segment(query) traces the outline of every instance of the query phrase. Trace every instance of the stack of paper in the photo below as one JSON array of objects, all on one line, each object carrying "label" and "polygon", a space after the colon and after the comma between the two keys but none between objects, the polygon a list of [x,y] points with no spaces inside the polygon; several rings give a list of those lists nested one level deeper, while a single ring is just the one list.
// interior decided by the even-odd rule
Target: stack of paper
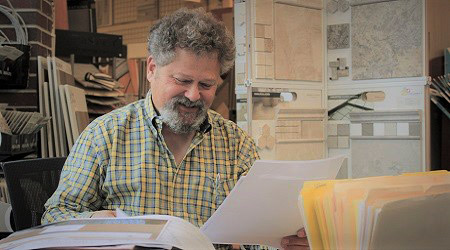
[{"label": "stack of paper", "polygon": [[304,186],[300,193],[299,204],[304,221],[311,249],[447,249],[450,245],[450,174],[446,171],[406,174],[399,176],[372,177],[363,179],[314,181],[305,182]]},{"label": "stack of paper", "polygon": [[119,83],[109,75],[101,73],[93,64],[74,64],[74,75],[76,82],[79,87],[83,88],[86,94],[86,100],[88,104],[88,110],[90,115],[95,117],[109,112],[121,106],[125,103],[123,92],[119,90]]}]

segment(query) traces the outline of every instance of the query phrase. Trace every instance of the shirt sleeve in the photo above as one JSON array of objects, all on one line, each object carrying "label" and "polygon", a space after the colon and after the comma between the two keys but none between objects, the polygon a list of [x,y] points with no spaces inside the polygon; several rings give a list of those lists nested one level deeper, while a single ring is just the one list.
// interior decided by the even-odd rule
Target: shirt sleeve
[{"label": "shirt sleeve", "polygon": [[247,175],[247,174],[254,162],[260,158],[259,154],[258,154],[256,145],[253,139],[247,134],[243,131],[239,129],[240,137],[241,139],[239,145],[239,150],[237,158],[238,163],[237,165],[241,168],[241,172],[239,176],[243,176]]},{"label": "shirt sleeve", "polygon": [[90,217],[92,213],[100,208],[103,200],[100,193],[102,177],[101,155],[98,147],[96,143],[99,138],[96,138],[95,133],[89,127],[83,131],[73,147],[65,163],[62,171],[58,188],[45,204],[46,209],[41,220],[42,224],[74,218]]}]

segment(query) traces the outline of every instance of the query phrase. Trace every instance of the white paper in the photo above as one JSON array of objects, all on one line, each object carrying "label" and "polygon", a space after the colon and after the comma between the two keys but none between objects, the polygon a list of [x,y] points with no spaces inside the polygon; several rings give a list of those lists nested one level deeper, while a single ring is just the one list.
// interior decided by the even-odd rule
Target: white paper
[{"label": "white paper", "polygon": [[217,210],[204,225],[201,229],[213,243],[256,244],[281,248],[280,242],[282,237],[295,234],[299,229],[303,227],[303,223],[298,205],[298,197],[304,182],[310,180],[335,179],[345,156],[338,156],[329,159],[306,161],[256,161],[244,180],[240,180]]}]

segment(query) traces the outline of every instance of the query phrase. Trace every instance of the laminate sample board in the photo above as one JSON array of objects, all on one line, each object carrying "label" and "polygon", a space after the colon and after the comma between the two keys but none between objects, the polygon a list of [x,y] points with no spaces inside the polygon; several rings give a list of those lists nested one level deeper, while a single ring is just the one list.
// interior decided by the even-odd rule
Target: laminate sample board
[{"label": "laminate sample board", "polygon": [[274,10],[275,19],[274,26],[274,61],[275,79],[282,80],[295,80],[318,81],[322,81],[323,64],[322,21],[322,11],[320,10],[301,7],[277,3],[274,3]]},{"label": "laminate sample board", "polygon": [[392,1],[353,6],[351,13],[352,70],[352,79],[357,80],[406,77],[415,77],[423,75],[423,59],[422,52],[423,46],[422,41],[423,37],[422,32],[422,17],[423,9],[421,0],[403,0],[401,1]]}]

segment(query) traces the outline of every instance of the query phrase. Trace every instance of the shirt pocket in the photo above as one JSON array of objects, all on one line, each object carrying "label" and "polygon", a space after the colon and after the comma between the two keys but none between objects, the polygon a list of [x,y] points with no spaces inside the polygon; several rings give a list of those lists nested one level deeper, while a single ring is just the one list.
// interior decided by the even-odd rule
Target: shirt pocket
[{"label": "shirt pocket", "polygon": [[209,191],[210,197],[211,205],[211,210],[212,208],[211,214],[221,205],[231,190],[235,185],[236,181],[233,179],[222,179],[218,178],[214,179],[210,177],[206,177],[205,185],[207,190],[211,190]]}]

